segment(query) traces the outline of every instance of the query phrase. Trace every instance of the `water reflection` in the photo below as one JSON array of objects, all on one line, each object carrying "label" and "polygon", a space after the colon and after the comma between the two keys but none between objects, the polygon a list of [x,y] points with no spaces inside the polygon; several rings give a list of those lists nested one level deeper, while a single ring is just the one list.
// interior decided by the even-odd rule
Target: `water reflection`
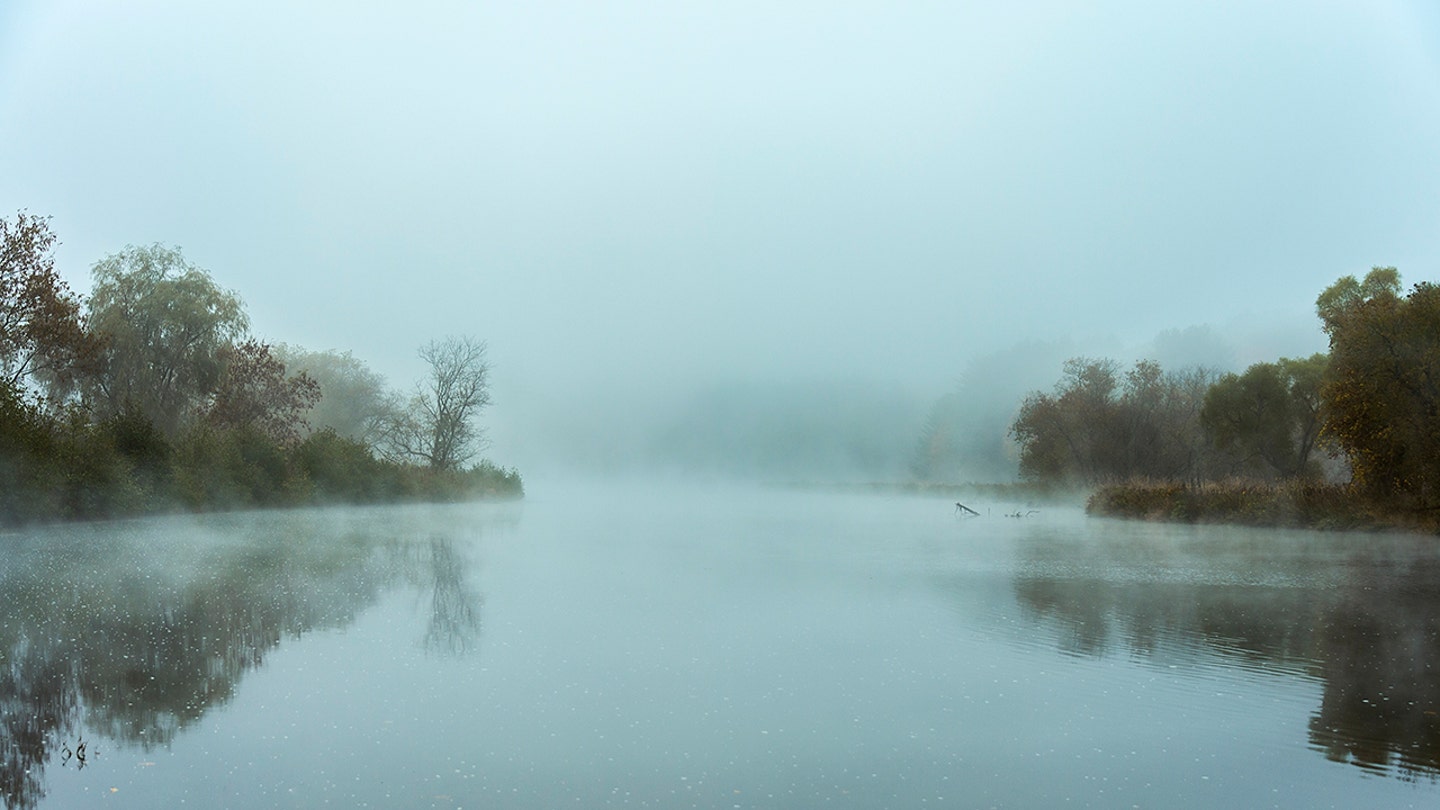
[{"label": "water reflection", "polygon": [[1440,558],[1432,538],[1367,535],[1320,535],[1195,527],[1135,527],[1101,521],[1079,531],[1039,529],[1021,538],[1015,592],[1028,623],[1045,627],[1063,650],[1081,656],[1104,656],[1117,650],[1157,662],[1220,663],[1315,679],[1322,687],[1322,700],[1309,721],[1309,745],[1331,760],[1406,779],[1440,779]]},{"label": "water reflection", "polygon": [[1437,571],[1432,563],[1407,570],[1361,570],[1328,612],[1320,637],[1325,688],[1322,704],[1310,723],[1311,741],[1332,759],[1381,770],[1393,765],[1402,775],[1440,776],[1440,637],[1440,613],[1437,609]]},{"label": "water reflection", "polygon": [[403,523],[317,511],[214,518],[198,522],[174,520],[57,528],[0,537],[8,551],[0,570],[0,789],[7,808],[34,808],[43,797],[46,765],[80,763],[97,752],[93,735],[144,749],[166,745],[209,710],[228,701],[246,672],[258,667],[281,642],[316,630],[345,627],[392,588],[410,586],[431,600],[431,617],[422,643],[429,648],[460,655],[478,648],[481,602],[454,532],[415,540],[405,535]]},{"label": "water reflection", "polygon": [[445,655],[464,655],[477,650],[480,636],[483,599],[468,581],[469,568],[446,537],[432,536],[428,544],[428,557],[426,571],[429,575],[428,586],[431,592],[430,615],[423,641],[426,650]]}]

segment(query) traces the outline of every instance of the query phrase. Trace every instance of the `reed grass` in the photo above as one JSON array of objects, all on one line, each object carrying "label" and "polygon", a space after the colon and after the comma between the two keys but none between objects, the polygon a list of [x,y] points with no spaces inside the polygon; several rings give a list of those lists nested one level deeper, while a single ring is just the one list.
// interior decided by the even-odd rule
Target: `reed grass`
[{"label": "reed grass", "polygon": [[1093,515],[1189,523],[1225,523],[1265,527],[1287,527],[1332,530],[1365,530],[1396,529],[1430,531],[1440,530],[1436,515],[1383,509],[1348,485],[1294,480],[1271,482],[1235,479],[1195,484],[1171,481],[1137,480],[1098,487],[1088,499],[1085,511]]}]

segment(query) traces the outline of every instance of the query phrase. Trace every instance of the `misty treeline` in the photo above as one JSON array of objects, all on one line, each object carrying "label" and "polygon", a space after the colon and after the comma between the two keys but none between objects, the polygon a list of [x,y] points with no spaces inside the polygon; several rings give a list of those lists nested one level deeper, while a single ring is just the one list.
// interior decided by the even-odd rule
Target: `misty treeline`
[{"label": "misty treeline", "polygon": [[[1361,279],[1342,277],[1319,295],[1315,306],[1330,344],[1330,353],[1254,364],[1242,373],[1220,373],[1199,367],[1170,372],[1145,359],[1126,369],[1109,359],[1075,358],[1064,363],[1063,376],[1051,392],[1035,391],[1025,397],[1008,431],[1018,450],[1021,478],[1048,486],[1107,487],[1106,498],[1117,511],[1127,511],[1126,498],[1145,486],[1168,493],[1164,508],[1177,509],[1175,494],[1227,481],[1236,484],[1223,494],[1274,492],[1274,484],[1288,485],[1290,497],[1314,498],[1318,489],[1374,507],[1422,515],[1440,510],[1440,288],[1423,281],[1404,293],[1396,269],[1378,266]],[[1251,508],[1239,501],[1232,508]]]},{"label": "misty treeline", "polygon": [[350,352],[316,351],[265,342],[252,335],[242,300],[171,247],[127,247],[93,265],[93,288],[87,300],[73,293],[55,271],[49,220],[21,212],[12,220],[0,219],[0,523],[53,518],[94,518],[176,508],[200,509],[466,497],[477,494],[520,494],[519,474],[477,459],[484,439],[475,419],[490,400],[485,343],[465,336],[432,341],[419,349],[429,373],[408,395],[396,391]]},{"label": "misty treeline", "polygon": [[1019,472],[1026,480],[1085,487],[1136,478],[1197,482],[1238,477],[1266,480],[1294,477],[1321,478],[1321,466],[1314,452],[1318,431],[1318,392],[1326,361],[1325,355],[1255,364],[1241,374],[1224,374],[1198,367],[1169,372],[1145,359],[1124,370],[1114,360],[1077,358],[1066,361],[1063,376],[1053,392],[1033,392],[1025,398],[1010,429],[1019,449]]}]

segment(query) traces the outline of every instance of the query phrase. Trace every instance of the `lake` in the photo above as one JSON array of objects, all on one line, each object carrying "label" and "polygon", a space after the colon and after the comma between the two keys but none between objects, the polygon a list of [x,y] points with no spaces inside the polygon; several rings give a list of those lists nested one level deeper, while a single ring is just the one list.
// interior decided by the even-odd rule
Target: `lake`
[{"label": "lake", "polygon": [[32,529],[0,535],[1,783],[7,807],[813,808],[1028,807],[1440,807],[1440,545],[1434,538],[1159,525],[1087,518],[1077,509],[973,502],[981,517],[962,518],[945,499],[759,488],[535,483],[526,502],[230,514]]}]

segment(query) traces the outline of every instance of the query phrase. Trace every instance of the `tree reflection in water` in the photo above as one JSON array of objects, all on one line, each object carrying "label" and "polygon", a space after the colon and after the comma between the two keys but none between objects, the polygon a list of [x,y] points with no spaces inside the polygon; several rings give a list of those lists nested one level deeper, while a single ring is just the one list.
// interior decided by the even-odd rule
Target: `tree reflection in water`
[{"label": "tree reflection in water", "polygon": [[1321,638],[1323,676],[1326,686],[1320,710],[1310,720],[1311,741],[1335,761],[1348,761],[1370,769],[1383,770],[1392,767],[1404,776],[1440,777],[1440,569],[1432,562],[1403,571],[1363,570],[1326,616]]},{"label": "tree reflection in water", "polygon": [[1323,683],[1323,701],[1309,722],[1309,743],[1328,758],[1406,779],[1440,779],[1440,553],[1431,539],[1386,535],[1311,535],[1211,527],[1135,528],[1098,520],[1079,532],[1038,529],[1021,540],[1021,560],[1014,587],[1021,609],[1031,622],[1054,628],[1061,648],[1079,655],[1100,656],[1117,649],[1153,658],[1194,658],[1197,652],[1222,656],[1232,663],[1313,678]]},{"label": "tree reflection in water", "polygon": [[478,647],[481,602],[451,536],[434,535],[426,543],[407,540],[403,521],[361,520],[323,511],[230,516],[191,522],[173,520],[44,529],[0,538],[10,547],[0,570],[0,789],[7,808],[34,808],[44,795],[45,768],[78,729],[145,749],[171,744],[178,732],[232,697],[244,673],[260,665],[281,642],[316,630],[345,627],[390,588],[409,585],[432,588],[433,614],[423,644],[460,655]]},{"label": "tree reflection in water", "polygon": [[431,616],[424,638],[425,647],[432,651],[452,655],[464,655],[477,649],[480,635],[482,598],[476,593],[467,580],[468,568],[457,555],[453,545],[443,538],[436,537],[430,540],[430,559],[433,578]]}]

